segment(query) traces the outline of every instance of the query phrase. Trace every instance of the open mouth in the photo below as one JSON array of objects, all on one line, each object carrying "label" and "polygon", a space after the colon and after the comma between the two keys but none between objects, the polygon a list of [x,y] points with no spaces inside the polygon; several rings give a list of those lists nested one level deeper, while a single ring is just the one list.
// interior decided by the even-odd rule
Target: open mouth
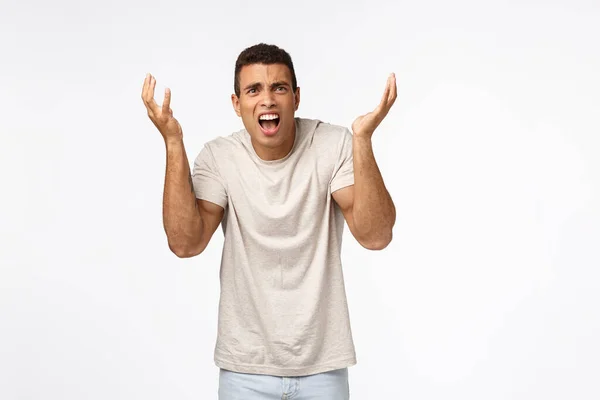
[{"label": "open mouth", "polygon": [[260,115],[258,121],[264,134],[268,134],[266,135],[271,135],[276,133],[279,127],[280,119],[279,115],[275,113],[264,114]]}]

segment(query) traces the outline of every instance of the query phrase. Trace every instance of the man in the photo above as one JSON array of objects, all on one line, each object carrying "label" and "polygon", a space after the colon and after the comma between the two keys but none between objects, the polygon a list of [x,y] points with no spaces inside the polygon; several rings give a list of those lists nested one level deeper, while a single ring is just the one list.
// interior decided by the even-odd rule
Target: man
[{"label": "man", "polygon": [[397,98],[395,76],[390,74],[382,100],[375,110],[356,119],[352,125],[353,134],[347,129],[319,121],[294,117],[301,99],[291,58],[287,52],[273,45],[259,44],[243,50],[236,61],[232,106],[246,129],[207,142],[197,156],[191,172],[184,147],[182,129],[170,109],[171,92],[167,88],[161,108],[154,101],[155,78],[148,74],[144,83],[142,96],[150,118],[162,135],[166,145],[167,161],[163,203],[163,219],[169,247],[178,257],[193,257],[203,252],[220,223],[225,234],[220,273],[221,288],[218,329],[214,360],[220,370],[219,399],[349,399],[348,368],[356,363],[340,257],[344,219],[357,241],[367,249],[381,250],[391,242],[396,210],[374,159],[371,137]]}]

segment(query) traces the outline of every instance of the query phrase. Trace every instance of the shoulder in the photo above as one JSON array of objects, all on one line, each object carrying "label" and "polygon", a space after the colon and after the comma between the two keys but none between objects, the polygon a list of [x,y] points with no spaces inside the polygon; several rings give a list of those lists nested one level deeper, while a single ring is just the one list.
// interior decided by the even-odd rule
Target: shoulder
[{"label": "shoulder", "polygon": [[228,153],[242,146],[242,131],[238,131],[226,136],[220,136],[205,142],[204,147],[209,149],[213,152],[224,152]]},{"label": "shoulder", "polygon": [[298,118],[298,122],[301,130],[313,137],[313,141],[316,141],[320,145],[336,146],[353,136],[347,127],[316,119]]},{"label": "shoulder", "polygon": [[235,154],[244,149],[243,138],[243,131],[238,131],[229,135],[216,137],[204,143],[202,148],[196,157],[198,157],[210,155],[216,159],[222,159],[230,155],[235,157]]}]

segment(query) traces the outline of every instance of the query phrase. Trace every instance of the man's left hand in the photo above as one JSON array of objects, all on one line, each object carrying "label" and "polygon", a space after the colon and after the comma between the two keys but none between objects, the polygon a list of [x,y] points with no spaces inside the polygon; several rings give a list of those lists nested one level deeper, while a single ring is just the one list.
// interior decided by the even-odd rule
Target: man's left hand
[{"label": "man's left hand", "polygon": [[395,76],[392,72],[388,78],[385,90],[381,101],[375,110],[359,117],[352,124],[353,135],[370,139],[373,133],[388,113],[395,101],[397,96],[396,80]]}]

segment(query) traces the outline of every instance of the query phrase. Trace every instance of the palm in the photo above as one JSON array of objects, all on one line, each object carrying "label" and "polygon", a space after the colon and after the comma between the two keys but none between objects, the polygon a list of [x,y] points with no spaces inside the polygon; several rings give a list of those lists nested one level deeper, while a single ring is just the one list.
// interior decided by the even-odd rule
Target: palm
[{"label": "palm", "polygon": [[381,100],[379,104],[375,110],[359,117],[353,122],[352,127],[354,134],[368,136],[370,137],[388,113],[395,101],[397,96],[397,92],[395,75],[391,74],[388,78],[385,90]]},{"label": "palm", "polygon": [[163,111],[160,112],[159,115],[155,116],[156,122],[152,120],[159,130],[175,134],[181,132],[181,127],[178,121],[174,118],[172,114],[172,109],[171,111],[166,113]]},{"label": "palm", "polygon": [[144,82],[142,93],[142,98],[147,109],[149,117],[165,139],[181,137],[182,135],[182,130],[180,124],[173,116],[173,112],[170,107],[171,95],[171,91],[167,88],[165,91],[165,95],[162,106],[159,106],[154,99],[154,90],[156,83],[154,77],[148,74]]}]

